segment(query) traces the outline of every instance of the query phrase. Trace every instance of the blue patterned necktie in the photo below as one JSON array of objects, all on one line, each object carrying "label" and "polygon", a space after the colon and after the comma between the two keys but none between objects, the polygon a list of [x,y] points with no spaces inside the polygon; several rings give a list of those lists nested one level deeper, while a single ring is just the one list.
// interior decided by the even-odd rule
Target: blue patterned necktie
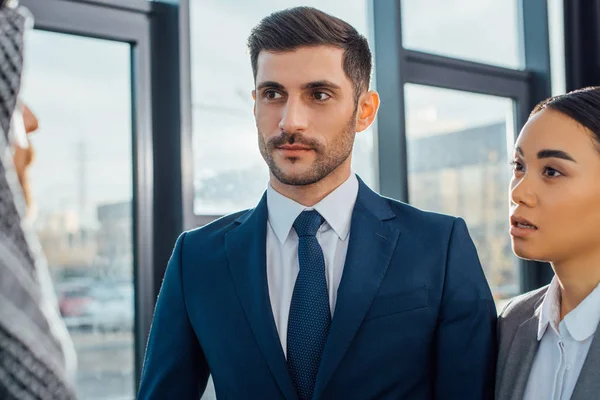
[{"label": "blue patterned necktie", "polygon": [[300,270],[294,286],[289,315],[287,341],[287,365],[300,400],[307,400],[312,398],[317,374],[322,354],[329,331],[331,318],[323,252],[316,238],[316,234],[324,219],[316,210],[302,212],[295,221],[293,225],[299,237],[298,255]]}]

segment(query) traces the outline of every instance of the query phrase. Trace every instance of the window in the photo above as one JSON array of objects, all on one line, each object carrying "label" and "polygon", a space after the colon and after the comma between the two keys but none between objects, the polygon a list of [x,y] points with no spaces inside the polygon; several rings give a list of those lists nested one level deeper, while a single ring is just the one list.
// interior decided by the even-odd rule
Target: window
[{"label": "window", "polygon": [[[196,0],[190,2],[191,37],[193,145],[194,157],[194,210],[196,214],[211,215],[220,215],[255,206],[266,188],[268,180],[268,170],[258,150],[256,129],[252,113],[253,105],[251,94],[253,87],[253,79],[249,56],[246,49],[246,41],[252,28],[264,17],[277,10],[300,5],[313,6],[343,19],[353,25],[360,32],[369,38],[370,15],[367,0],[336,1],[322,2],[318,1],[264,0],[257,3],[238,0]],[[354,170],[370,185],[376,188],[375,136],[373,127],[357,135],[353,163]],[[228,32],[223,35],[216,32]]]},{"label": "window", "polygon": [[464,217],[477,248],[482,265],[496,300],[510,298],[519,293],[518,263],[512,252],[509,231],[508,191],[511,174],[509,162],[514,136],[513,100],[506,98],[412,84],[405,84],[406,124],[410,202],[419,208]]},{"label": "window", "polygon": [[523,68],[519,38],[518,13],[519,1],[515,0],[500,1],[492,0],[447,0],[443,1],[431,0],[402,0],[402,31],[404,48],[502,66],[510,68]]},{"label": "window", "polygon": [[132,161],[131,74],[130,44],[79,37],[35,30],[28,38],[25,57],[26,65],[22,97],[40,119],[40,130],[33,134],[32,142],[36,152],[36,160],[31,171],[33,198],[37,205],[36,228],[53,277],[61,312],[73,339],[78,357],[77,392],[80,399],[134,398],[134,373],[133,332],[134,318],[132,212]]}]

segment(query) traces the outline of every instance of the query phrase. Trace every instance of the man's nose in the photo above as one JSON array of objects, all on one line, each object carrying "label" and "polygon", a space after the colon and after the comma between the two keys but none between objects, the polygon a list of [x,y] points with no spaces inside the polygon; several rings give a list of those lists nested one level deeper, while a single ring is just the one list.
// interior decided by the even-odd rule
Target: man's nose
[{"label": "man's nose", "polygon": [[282,131],[290,133],[302,132],[306,130],[308,126],[308,117],[306,107],[300,98],[290,98],[283,109],[279,127]]}]

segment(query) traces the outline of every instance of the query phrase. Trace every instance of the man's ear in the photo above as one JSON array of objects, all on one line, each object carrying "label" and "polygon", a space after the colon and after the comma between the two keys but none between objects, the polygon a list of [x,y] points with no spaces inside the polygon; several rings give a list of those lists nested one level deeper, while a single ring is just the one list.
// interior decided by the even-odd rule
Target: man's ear
[{"label": "man's ear", "polygon": [[380,104],[380,97],[376,91],[371,90],[362,94],[359,99],[357,112],[356,131],[361,132],[367,129],[373,122],[377,114],[378,109]]}]

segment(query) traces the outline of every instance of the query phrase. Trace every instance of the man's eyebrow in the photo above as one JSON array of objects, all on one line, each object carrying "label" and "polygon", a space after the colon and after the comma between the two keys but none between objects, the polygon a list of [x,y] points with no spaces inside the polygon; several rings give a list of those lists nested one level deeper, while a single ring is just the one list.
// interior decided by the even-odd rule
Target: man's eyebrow
[{"label": "man's eyebrow", "polygon": [[305,84],[302,85],[302,89],[310,89],[323,88],[327,88],[335,90],[339,90],[340,86],[330,81],[324,80],[319,80],[317,81],[309,82]]},{"label": "man's eyebrow", "polygon": [[265,88],[270,88],[274,89],[283,90],[284,88],[285,87],[281,84],[277,82],[273,81],[264,81],[266,82],[262,82],[257,85],[257,90],[261,90]]}]

